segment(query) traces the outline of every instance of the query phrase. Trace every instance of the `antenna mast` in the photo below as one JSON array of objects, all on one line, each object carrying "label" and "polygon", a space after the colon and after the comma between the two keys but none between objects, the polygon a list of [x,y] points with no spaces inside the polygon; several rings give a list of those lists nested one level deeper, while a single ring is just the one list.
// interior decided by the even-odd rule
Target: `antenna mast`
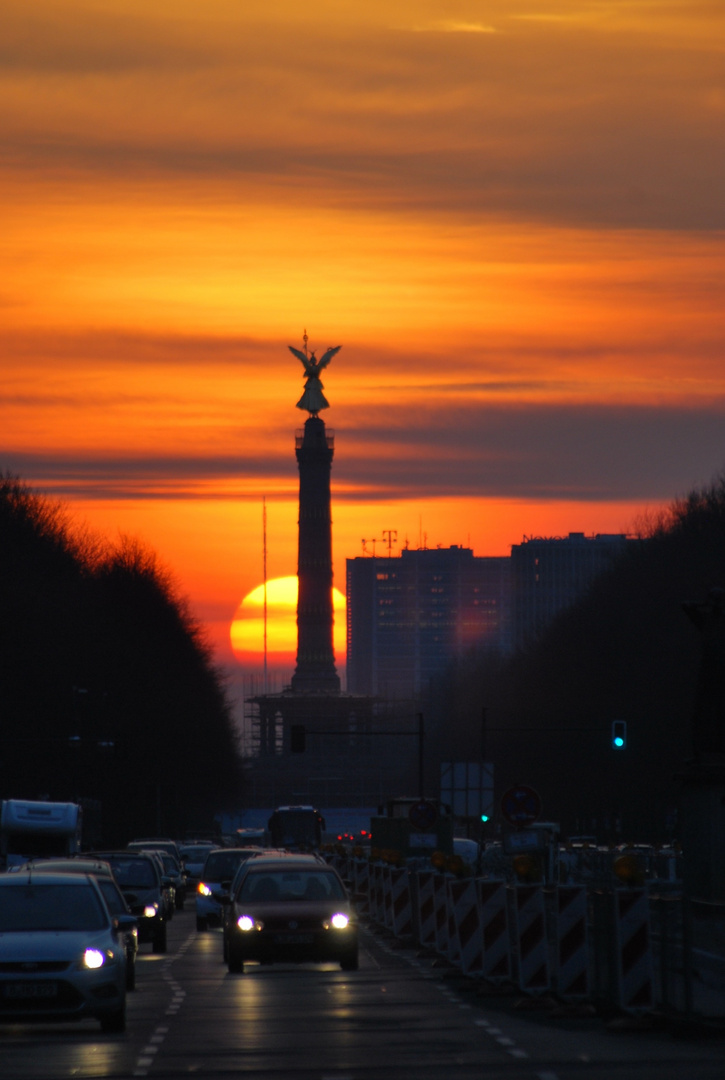
[{"label": "antenna mast", "polygon": [[268,610],[267,605],[267,521],[266,496],[263,496],[263,678],[264,694],[268,693],[268,656],[267,623]]}]

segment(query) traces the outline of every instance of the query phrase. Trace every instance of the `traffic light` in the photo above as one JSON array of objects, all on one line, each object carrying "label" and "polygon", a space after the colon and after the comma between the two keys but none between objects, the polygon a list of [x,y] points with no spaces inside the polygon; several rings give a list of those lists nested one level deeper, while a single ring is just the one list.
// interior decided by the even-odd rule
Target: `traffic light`
[{"label": "traffic light", "polygon": [[306,729],[304,725],[291,725],[290,732],[290,748],[292,753],[300,753],[305,752],[306,746]]},{"label": "traffic light", "polygon": [[616,720],[612,722],[611,743],[613,749],[620,750],[626,748],[627,742],[627,722],[622,720]]}]

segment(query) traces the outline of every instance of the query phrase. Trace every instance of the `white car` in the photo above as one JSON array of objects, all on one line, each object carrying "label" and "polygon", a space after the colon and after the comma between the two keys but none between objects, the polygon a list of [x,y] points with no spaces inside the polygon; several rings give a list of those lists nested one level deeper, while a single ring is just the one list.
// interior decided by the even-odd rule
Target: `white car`
[{"label": "white car", "polygon": [[0,876],[0,1022],[21,1023],[37,1019],[72,1022],[92,1018],[99,1020],[103,1032],[123,1032],[126,1024],[126,953],[124,937],[135,921],[131,916],[111,917],[94,876],[31,870]]}]

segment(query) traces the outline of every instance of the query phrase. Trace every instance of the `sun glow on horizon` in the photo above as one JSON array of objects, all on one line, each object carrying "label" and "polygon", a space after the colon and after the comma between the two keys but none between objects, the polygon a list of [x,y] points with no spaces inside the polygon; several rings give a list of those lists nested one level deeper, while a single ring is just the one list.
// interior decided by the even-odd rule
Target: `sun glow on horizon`
[{"label": "sun glow on horizon", "polygon": [[[267,648],[268,660],[273,666],[294,662],[297,648],[297,631],[296,618],[298,591],[298,579],[295,575],[268,580],[267,585]],[[246,594],[238,607],[230,627],[231,646],[235,657],[242,666],[259,665],[264,655],[264,582]],[[346,647],[346,601],[344,595],[333,587],[334,636],[334,650],[336,663],[344,663]]]}]

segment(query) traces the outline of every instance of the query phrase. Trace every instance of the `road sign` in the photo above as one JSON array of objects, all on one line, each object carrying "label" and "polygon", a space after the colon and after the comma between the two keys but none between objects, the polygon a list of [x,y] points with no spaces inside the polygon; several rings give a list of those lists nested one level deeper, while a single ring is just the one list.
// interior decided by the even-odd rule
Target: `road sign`
[{"label": "road sign", "polygon": [[515,826],[526,826],[535,823],[540,817],[542,810],[541,798],[534,789],[525,785],[517,785],[507,790],[501,798],[501,809],[503,816],[508,823]]},{"label": "road sign", "polygon": [[438,815],[437,807],[432,803],[426,800],[421,800],[411,806],[408,815],[410,823],[415,829],[425,832],[429,830],[435,825]]},{"label": "road sign", "polygon": [[489,818],[493,813],[493,763],[459,762],[443,762],[441,766],[441,800],[449,806],[454,817],[479,819]]}]

